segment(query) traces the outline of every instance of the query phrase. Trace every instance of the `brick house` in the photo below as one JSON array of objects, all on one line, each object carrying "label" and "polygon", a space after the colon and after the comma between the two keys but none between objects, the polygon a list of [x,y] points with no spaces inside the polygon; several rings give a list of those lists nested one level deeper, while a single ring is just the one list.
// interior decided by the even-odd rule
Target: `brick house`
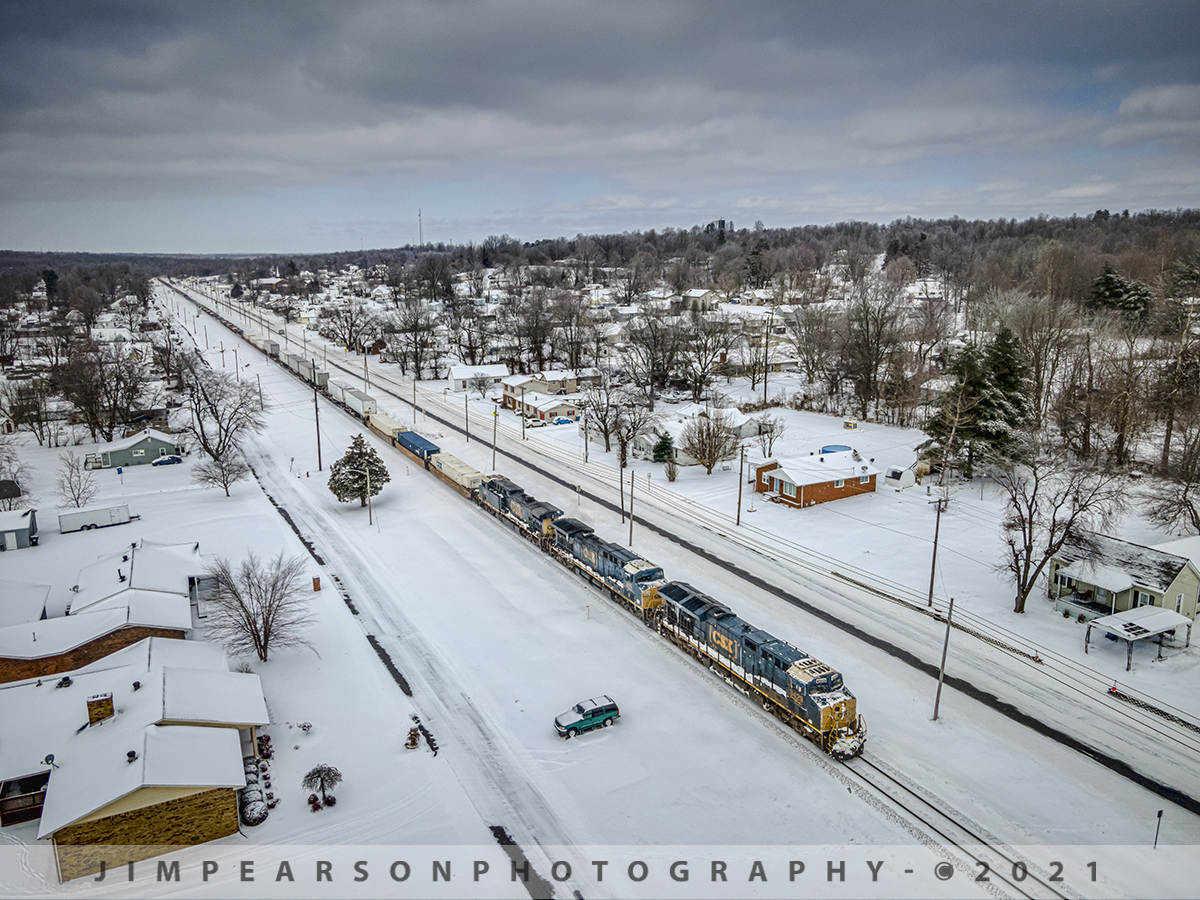
[{"label": "brick house", "polygon": [[158,544],[144,540],[128,545],[128,549],[102,557],[79,572],[67,614],[51,616],[44,595],[40,612],[32,603],[7,615],[0,613],[0,684],[61,673],[93,663],[115,651],[150,637],[184,639],[192,628],[192,602],[199,602],[199,573],[204,568],[197,544]]},{"label": "brick house", "polygon": [[779,460],[771,459],[757,465],[754,489],[774,502],[800,508],[875,491],[879,469],[855,450],[827,447],[809,456]]},{"label": "brick house", "polygon": [[207,643],[150,638],[57,679],[29,680],[0,688],[0,745],[6,748],[0,760],[0,811],[4,826],[37,820],[39,839],[52,841],[60,882],[79,877],[157,855],[172,847],[196,845],[238,832],[238,791],[245,787],[243,755],[253,747],[254,729],[269,722],[258,675],[229,672],[222,646]]}]

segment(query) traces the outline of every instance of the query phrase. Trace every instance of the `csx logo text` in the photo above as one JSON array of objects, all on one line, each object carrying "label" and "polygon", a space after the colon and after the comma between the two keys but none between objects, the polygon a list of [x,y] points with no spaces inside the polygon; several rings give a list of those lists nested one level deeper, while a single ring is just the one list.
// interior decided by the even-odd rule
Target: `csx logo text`
[{"label": "csx logo text", "polygon": [[710,633],[710,642],[730,655],[734,655],[735,649],[735,643],[732,639],[713,628]]}]

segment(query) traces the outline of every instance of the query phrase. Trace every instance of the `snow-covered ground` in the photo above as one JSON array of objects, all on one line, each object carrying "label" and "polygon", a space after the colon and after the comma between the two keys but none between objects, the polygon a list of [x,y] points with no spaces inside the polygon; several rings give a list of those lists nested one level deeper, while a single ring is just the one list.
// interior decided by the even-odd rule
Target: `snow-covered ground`
[{"label": "snow-covered ground", "polygon": [[[922,844],[929,836],[851,784],[844,770],[467,501],[369,434],[392,471],[368,527],[365,509],[335,502],[317,465],[311,391],[255,352],[242,377],[259,377],[272,408],[269,428],[250,448],[263,487],[292,517],[325,560],[313,637],[317,652],[293,650],[252,666],[263,678],[277,754],[273,777],[283,801],[264,825],[204,848],[199,858],[234,861],[283,854],[308,859],[374,844],[386,858],[418,858],[420,846],[459,846],[504,874],[510,866],[487,827],[505,826],[544,876],[565,845],[581,860],[599,846],[614,860],[692,858],[693,881],[596,881],[586,862],[556,890],[558,896],[712,896],[825,894],[824,859],[841,854],[854,872],[861,854],[928,873],[920,886],[848,877],[846,894],[985,896],[964,874],[944,886],[927,875],[940,856]],[[1194,896],[1199,819],[1090,760],[947,688],[937,723],[930,721],[935,684],[930,677],[638,525],[633,546],[678,578],[701,586],[750,620],[840,669],[868,720],[870,756],[1041,868],[1062,858],[1070,888],[1085,896]],[[199,542],[205,556],[305,551],[255,482],[236,485],[231,498],[189,485],[186,465],[100,473],[104,499],[125,499],[143,518],[129,526],[62,536],[44,513],[42,546],[0,557],[0,578],[47,583],[64,593],[81,566],[135,538]],[[670,495],[643,491],[646,471],[656,484],[662,467],[638,464],[637,507],[681,536],[866,628],[882,628],[895,643],[929,660],[939,655],[944,625],[730,542],[689,510],[686,500],[734,514],[737,472],[683,470]],[[797,512],[743,500],[743,522],[923,593],[933,521],[923,493],[910,489]],[[971,609],[1068,655],[1083,644],[1080,629],[1039,609],[1005,620],[1003,581],[990,570],[989,503],[967,486],[942,520],[939,597],[951,593]],[[1117,718],[1106,719],[1064,688],[1058,695],[1032,673],[1026,686],[1010,657],[988,645],[954,637],[948,670],[1012,691],[1070,728],[1130,753]],[[789,412],[789,442],[852,443],[883,467],[911,449],[913,436],[868,426],[843,434],[839,421]],[[623,544],[628,535],[617,514],[502,456],[495,468]],[[700,883],[708,860],[743,852],[762,859],[805,858],[823,877],[791,885],[777,867],[768,883]],[[0,894],[162,893],[162,884],[55,886],[44,852],[0,873]],[[619,726],[568,741],[556,737],[551,719],[578,699],[611,694],[623,710]],[[1191,652],[1157,665],[1140,656],[1128,677],[1145,690],[1190,704],[1195,676]],[[316,762],[335,764],[347,776],[334,809],[308,812],[298,777]],[[473,419],[472,442],[429,419],[417,429],[485,472],[493,469],[481,415]],[[1135,756],[1155,776],[1187,788],[1198,779],[1193,754],[1163,742]],[[325,470],[363,426],[322,400],[322,453]],[[324,887],[185,881],[173,893],[310,895]],[[529,896],[506,877],[470,882],[462,875],[447,896]],[[1130,865],[1140,857],[1112,845],[1148,847],[1163,807],[1164,866]],[[582,455],[573,428],[535,429],[526,443],[560,445],[558,453]],[[402,747],[414,712],[438,739],[439,754]],[[57,451],[30,449],[40,493],[48,501]],[[402,694],[365,639],[374,634],[413,688],[412,700]],[[560,476],[616,500],[615,482],[563,466]],[[382,873],[361,887],[335,883],[328,896],[396,891]],[[20,825],[0,832],[22,858],[33,829]],[[381,410],[412,423],[412,409],[376,389]],[[500,449],[525,454],[518,431],[501,418]],[[358,611],[352,614],[330,580],[336,573]],[[1099,859],[1100,880],[1087,883],[1085,862]],[[411,885],[414,897],[439,891],[427,880]],[[1091,666],[1107,665],[1101,652],[1085,658]],[[221,327],[204,316],[211,340]]]}]

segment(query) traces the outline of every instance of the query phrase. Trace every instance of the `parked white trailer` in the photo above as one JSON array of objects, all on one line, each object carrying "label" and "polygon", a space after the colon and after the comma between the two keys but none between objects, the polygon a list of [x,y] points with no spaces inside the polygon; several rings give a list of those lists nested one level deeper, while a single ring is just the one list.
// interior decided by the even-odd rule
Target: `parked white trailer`
[{"label": "parked white trailer", "polygon": [[355,389],[351,389],[344,392],[343,397],[343,402],[360,415],[365,416],[376,412],[377,408],[376,400],[373,397]]},{"label": "parked white trailer", "polygon": [[64,510],[59,512],[58,517],[61,534],[128,523],[137,516],[131,516],[127,504],[120,505]]}]

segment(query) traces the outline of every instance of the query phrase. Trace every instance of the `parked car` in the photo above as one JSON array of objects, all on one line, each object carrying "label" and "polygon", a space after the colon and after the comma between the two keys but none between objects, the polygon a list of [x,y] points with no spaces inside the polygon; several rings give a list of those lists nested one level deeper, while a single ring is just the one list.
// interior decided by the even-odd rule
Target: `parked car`
[{"label": "parked car", "polygon": [[177,455],[166,455],[158,458],[152,461],[151,466],[160,466],[178,464],[182,463],[182,458]]},{"label": "parked car", "polygon": [[555,718],[554,725],[557,732],[568,739],[586,731],[601,727],[612,726],[621,715],[618,706],[609,696],[604,695],[598,698],[583,701]]},{"label": "parked car", "polygon": [[554,420],[553,424],[558,425],[568,424],[572,424],[574,420],[568,417],[558,417]]},{"label": "parked car", "polygon": [[532,428],[537,427],[542,427],[546,425],[546,423],[544,420],[536,418],[531,418],[527,420],[526,427]]}]

